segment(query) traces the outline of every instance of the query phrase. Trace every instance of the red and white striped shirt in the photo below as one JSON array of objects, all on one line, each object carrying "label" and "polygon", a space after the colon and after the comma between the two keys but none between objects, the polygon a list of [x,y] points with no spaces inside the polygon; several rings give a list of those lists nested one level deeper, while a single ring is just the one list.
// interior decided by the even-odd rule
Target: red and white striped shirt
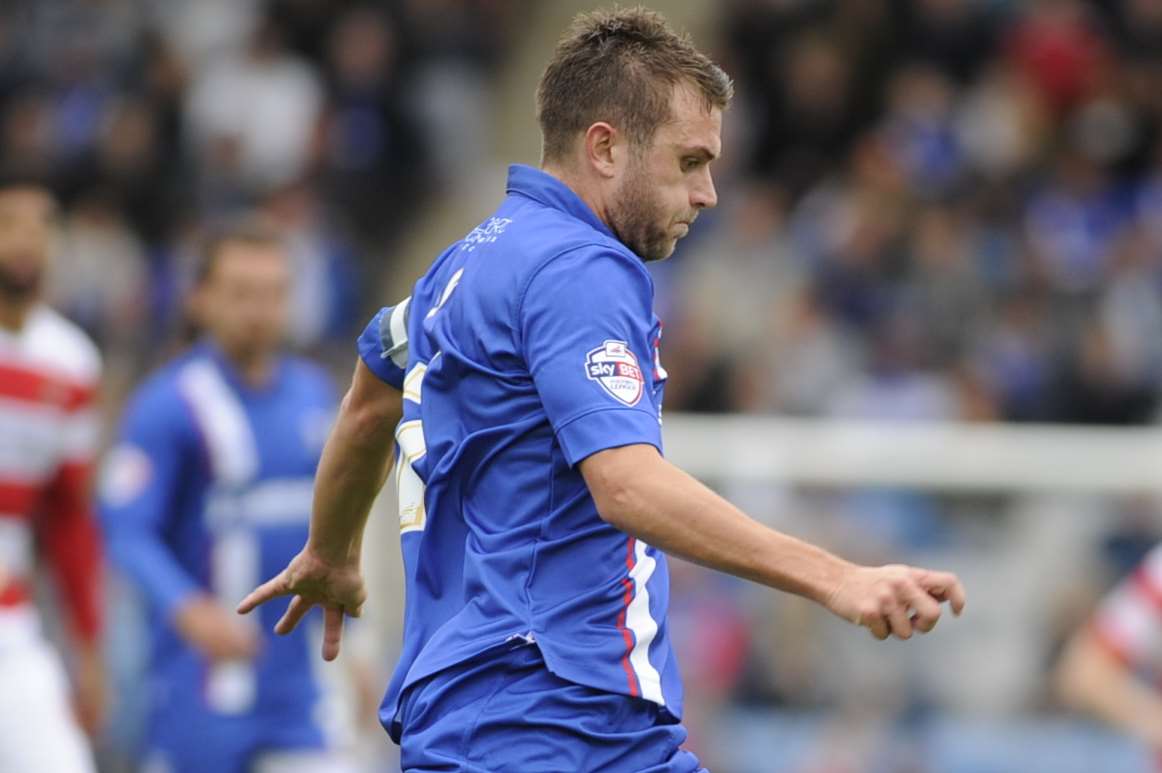
[{"label": "red and white striped shirt", "polygon": [[[1132,671],[1153,683],[1158,689],[1162,691],[1162,543],[1153,548],[1140,565],[1103,600],[1093,620],[1093,630],[1098,641]],[[1155,755],[1154,769],[1162,773],[1162,755]]]},{"label": "red and white striped shirt", "polygon": [[1152,549],[1136,570],[1120,583],[1101,603],[1094,620],[1094,629],[1098,638],[1106,648],[1135,671],[1145,674],[1162,686],[1162,543]]},{"label": "red and white striped shirt", "polygon": [[95,400],[100,374],[100,357],[94,345],[77,327],[44,305],[31,311],[22,329],[14,332],[0,327],[0,609],[30,605],[29,577],[38,552],[52,570],[75,635],[92,641],[100,627],[100,555],[98,531],[90,510],[88,485],[97,438]]}]

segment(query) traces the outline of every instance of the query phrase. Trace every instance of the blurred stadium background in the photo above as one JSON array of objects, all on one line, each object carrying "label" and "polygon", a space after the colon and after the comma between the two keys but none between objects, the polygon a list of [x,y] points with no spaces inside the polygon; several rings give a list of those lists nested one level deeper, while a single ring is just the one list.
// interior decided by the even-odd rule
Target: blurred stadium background
[{"label": "blurred stadium background", "polygon": [[[1162,535],[1158,490],[1162,356],[1162,0],[727,0],[651,2],[713,53],[738,82],[717,177],[721,201],[667,263],[654,266],[666,336],[668,453],[758,517],[867,562],[903,560],[956,569],[970,590],[969,615],[911,643],[880,644],[801,602],[689,566],[675,566],[673,622],[688,686],[691,745],[717,773],[990,773],[1147,771],[1148,752],[1061,710],[1047,674],[1065,635],[1085,619],[1099,595]],[[182,295],[198,235],[217,220],[255,206],[279,223],[292,245],[297,281],[294,345],[330,364],[341,383],[353,363],[352,337],[373,310],[400,297],[439,248],[467,232],[499,200],[506,163],[539,158],[532,91],[554,40],[574,12],[597,4],[559,0],[4,0],[0,5],[0,164],[44,173],[65,203],[49,299],[96,338],[107,360],[106,424],[113,425],[126,389],[183,343]],[[141,636],[129,591],[113,577],[108,656],[114,683],[113,719],[100,747],[103,771],[128,771],[139,725]],[[358,642],[387,673],[397,645],[399,606],[393,515],[381,512],[368,547],[374,611]],[[391,769],[393,754],[385,735],[366,729],[367,769]]]}]

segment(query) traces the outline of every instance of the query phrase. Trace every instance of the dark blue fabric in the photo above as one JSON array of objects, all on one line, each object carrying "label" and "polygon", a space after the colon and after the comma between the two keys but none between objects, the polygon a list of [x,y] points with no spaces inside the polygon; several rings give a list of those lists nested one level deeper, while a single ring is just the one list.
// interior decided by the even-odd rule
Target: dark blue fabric
[{"label": "dark blue fabric", "polygon": [[584,773],[588,771],[607,773],[705,773],[694,754],[680,748],[686,737],[685,728],[654,703],[565,681],[549,671],[535,645],[523,645],[505,652],[487,653],[419,681],[405,691],[400,707],[405,729],[401,742],[401,760],[404,773],[462,772],[467,773]]}]

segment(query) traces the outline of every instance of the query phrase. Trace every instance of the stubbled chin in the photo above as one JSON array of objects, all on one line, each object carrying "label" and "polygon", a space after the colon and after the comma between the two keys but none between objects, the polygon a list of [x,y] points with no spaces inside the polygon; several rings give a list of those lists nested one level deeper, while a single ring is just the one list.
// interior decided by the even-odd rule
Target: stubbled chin
[{"label": "stubbled chin", "polygon": [[649,257],[644,258],[645,262],[659,262],[667,259],[671,257],[675,250],[677,242],[677,238],[668,242],[668,245],[664,251],[660,253],[656,253]]}]

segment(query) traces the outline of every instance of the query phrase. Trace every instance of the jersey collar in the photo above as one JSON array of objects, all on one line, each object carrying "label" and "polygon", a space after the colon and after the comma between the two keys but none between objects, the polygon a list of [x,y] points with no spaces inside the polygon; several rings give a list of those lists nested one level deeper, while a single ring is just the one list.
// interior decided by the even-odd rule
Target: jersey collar
[{"label": "jersey collar", "polygon": [[509,166],[506,193],[523,195],[551,208],[564,212],[588,224],[602,233],[612,238],[617,238],[609,228],[585,202],[567,185],[555,177],[539,169],[521,164],[513,164]]}]

